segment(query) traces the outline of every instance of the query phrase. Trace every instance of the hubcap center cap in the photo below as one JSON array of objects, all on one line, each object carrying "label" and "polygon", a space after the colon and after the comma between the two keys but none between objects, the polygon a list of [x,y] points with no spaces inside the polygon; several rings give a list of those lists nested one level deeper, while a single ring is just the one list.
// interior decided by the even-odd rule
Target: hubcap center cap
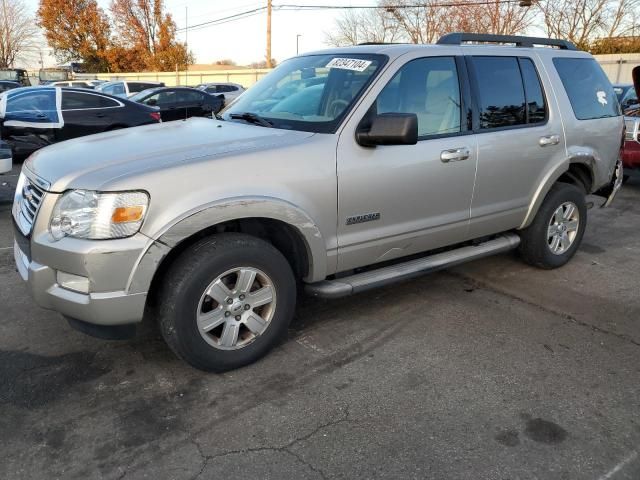
[{"label": "hubcap center cap", "polygon": [[244,305],[243,307],[243,302],[239,300],[235,300],[231,306],[230,304],[229,310],[233,313],[238,313],[242,311],[243,311]]}]

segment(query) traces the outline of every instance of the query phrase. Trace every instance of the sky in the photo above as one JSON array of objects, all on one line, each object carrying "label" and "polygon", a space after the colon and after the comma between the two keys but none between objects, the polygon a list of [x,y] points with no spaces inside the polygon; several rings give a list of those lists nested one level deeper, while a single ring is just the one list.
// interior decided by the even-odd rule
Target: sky
[{"label": "sky", "polygon": [[[190,29],[188,33],[188,47],[196,55],[196,63],[203,64],[212,63],[220,59],[231,59],[241,65],[266,59],[266,10],[250,17],[217,25]],[[279,61],[296,55],[296,36],[299,35],[299,53],[325,48],[325,33],[333,28],[335,20],[343,13],[339,10],[307,11],[280,11],[274,8],[272,19],[272,57]],[[166,10],[171,13],[179,29],[184,29],[187,17],[190,26],[266,6],[267,0],[165,0]],[[273,0],[274,7],[280,4],[311,5],[374,5],[377,0]],[[55,65],[55,59],[46,53],[50,50],[43,47],[45,67]],[[35,13],[39,0],[24,0],[25,4]],[[107,10],[111,0],[97,0],[101,7]],[[185,30],[179,30],[179,40],[185,41]],[[37,63],[32,59],[26,67],[36,67]]]}]

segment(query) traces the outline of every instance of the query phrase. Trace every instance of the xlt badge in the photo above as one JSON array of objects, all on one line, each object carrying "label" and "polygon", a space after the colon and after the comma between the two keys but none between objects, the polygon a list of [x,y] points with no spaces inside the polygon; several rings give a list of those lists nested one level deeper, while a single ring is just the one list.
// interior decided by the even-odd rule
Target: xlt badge
[{"label": "xlt badge", "polygon": [[381,216],[380,212],[373,212],[375,213],[370,213],[358,215],[347,217],[346,221],[346,225],[350,225],[367,222],[379,220]]}]

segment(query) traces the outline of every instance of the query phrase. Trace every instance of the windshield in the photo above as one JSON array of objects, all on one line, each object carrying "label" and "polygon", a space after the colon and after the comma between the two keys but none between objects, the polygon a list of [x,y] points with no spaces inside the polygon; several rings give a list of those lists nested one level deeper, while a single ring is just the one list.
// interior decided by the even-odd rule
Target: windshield
[{"label": "windshield", "polygon": [[40,70],[39,75],[40,80],[47,81],[63,81],[69,79],[69,72],[65,70]]},{"label": "windshield", "polygon": [[222,115],[225,120],[230,120],[230,114],[254,113],[272,123],[275,128],[282,128],[323,133],[330,133],[334,131],[359,96],[375,76],[388,57],[381,55],[359,54],[329,54],[298,57],[286,61],[248,90],[233,103]]},{"label": "windshield", "polygon": [[19,75],[17,70],[0,70],[0,80],[7,80],[16,81],[19,79]]}]

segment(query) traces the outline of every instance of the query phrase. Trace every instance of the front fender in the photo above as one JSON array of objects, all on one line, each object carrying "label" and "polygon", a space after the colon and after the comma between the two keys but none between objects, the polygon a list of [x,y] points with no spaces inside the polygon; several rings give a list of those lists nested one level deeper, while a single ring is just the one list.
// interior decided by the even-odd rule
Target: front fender
[{"label": "front fender", "polygon": [[321,233],[315,222],[303,210],[288,202],[270,197],[239,197],[241,198],[225,199],[208,204],[175,219],[154,236],[149,245],[141,255],[132,273],[127,290],[132,293],[147,292],[156,271],[162,260],[173,248],[186,239],[203,230],[224,222],[246,218],[262,218],[278,220],[291,226],[299,233],[304,242],[309,260],[309,272],[304,281],[316,281],[324,279],[327,275],[327,254],[325,242]]}]

